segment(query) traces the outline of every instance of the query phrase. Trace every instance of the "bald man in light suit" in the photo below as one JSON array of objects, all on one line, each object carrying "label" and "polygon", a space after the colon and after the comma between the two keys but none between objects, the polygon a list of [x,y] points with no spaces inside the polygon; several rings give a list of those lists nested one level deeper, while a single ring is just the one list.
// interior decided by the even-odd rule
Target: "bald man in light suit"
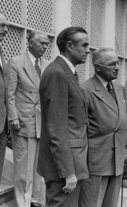
[{"label": "bald man in light suit", "polygon": [[36,171],[36,167],[37,163],[39,142],[40,135],[41,119],[40,105],[39,90],[40,79],[43,71],[47,63],[42,57],[48,46],[49,40],[46,34],[36,31],[32,31],[30,35],[28,40],[29,46],[29,50],[22,55],[13,58],[9,61],[8,65],[10,73],[9,74],[8,94],[9,98],[9,119],[11,127],[12,138],[13,150],[14,154],[15,184],[15,194],[18,207],[40,207],[43,203],[40,202],[39,197],[41,189],[41,178]]}]

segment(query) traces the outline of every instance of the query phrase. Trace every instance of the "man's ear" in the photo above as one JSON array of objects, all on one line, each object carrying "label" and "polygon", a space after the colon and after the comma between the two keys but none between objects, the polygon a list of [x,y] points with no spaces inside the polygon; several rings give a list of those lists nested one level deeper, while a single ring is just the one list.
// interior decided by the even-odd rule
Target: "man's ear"
[{"label": "man's ear", "polygon": [[95,70],[98,72],[100,72],[100,65],[96,63],[95,65],[94,63]]},{"label": "man's ear", "polygon": [[73,42],[72,41],[68,41],[66,44],[66,46],[67,50],[71,52],[73,47]]},{"label": "man's ear", "polygon": [[31,39],[29,42],[29,46],[32,47],[33,43],[33,41]]}]

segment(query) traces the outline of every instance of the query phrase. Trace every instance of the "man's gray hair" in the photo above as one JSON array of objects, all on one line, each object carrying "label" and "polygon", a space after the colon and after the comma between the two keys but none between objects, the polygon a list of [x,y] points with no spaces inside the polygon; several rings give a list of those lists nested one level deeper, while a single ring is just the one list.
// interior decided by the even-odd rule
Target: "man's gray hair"
[{"label": "man's gray hair", "polygon": [[29,44],[30,40],[34,38],[37,34],[40,34],[46,36],[48,35],[42,31],[34,30],[32,31],[31,32],[28,38],[28,42]]},{"label": "man's gray hair", "polygon": [[97,49],[94,53],[93,51],[92,57],[92,61],[93,65],[100,64],[100,60],[103,53],[110,51],[115,51],[111,48],[101,48]]}]

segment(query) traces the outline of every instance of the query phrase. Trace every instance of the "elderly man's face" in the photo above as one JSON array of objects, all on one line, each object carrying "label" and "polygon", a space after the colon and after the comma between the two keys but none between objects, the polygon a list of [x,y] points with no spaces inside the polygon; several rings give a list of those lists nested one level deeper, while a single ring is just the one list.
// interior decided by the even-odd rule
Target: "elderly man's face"
[{"label": "elderly man's face", "polygon": [[119,60],[115,52],[116,51],[106,51],[108,52],[104,52],[101,56],[101,59],[100,60],[101,64],[99,65],[98,74],[100,76],[104,79],[109,82],[110,81],[114,79],[117,79],[118,78],[119,68]]},{"label": "elderly man's face", "polygon": [[43,55],[45,52],[48,46],[49,42],[49,41],[48,37],[43,35],[44,34],[36,34],[34,38],[33,37],[30,43],[30,46],[32,50],[35,57],[38,58],[42,56],[43,56]]},{"label": "elderly man's face", "polygon": [[7,27],[8,25],[6,17],[2,14],[0,12],[0,41],[1,43],[4,38],[7,32]]}]

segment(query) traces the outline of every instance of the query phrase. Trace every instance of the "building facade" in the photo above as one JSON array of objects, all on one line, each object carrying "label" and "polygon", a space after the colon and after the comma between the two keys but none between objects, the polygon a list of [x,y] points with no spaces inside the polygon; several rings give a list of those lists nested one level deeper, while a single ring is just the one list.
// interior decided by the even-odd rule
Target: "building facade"
[{"label": "building facade", "polygon": [[50,61],[56,57],[59,53],[56,44],[56,37],[59,32],[66,27],[71,26],[81,26],[87,30],[90,38],[90,54],[85,65],[76,66],[79,74],[80,81],[86,80],[94,74],[94,71],[91,60],[91,55],[94,50],[100,47],[111,47],[115,49],[119,57],[120,63],[120,71],[119,76],[117,81],[124,85],[127,75],[127,0],[0,0],[0,10],[4,12],[9,22],[9,31],[5,38],[3,42],[3,52],[7,61],[11,57],[18,55],[25,51],[27,48],[27,38],[31,30],[35,29],[46,32],[50,39],[50,44],[44,56],[48,60]]}]

